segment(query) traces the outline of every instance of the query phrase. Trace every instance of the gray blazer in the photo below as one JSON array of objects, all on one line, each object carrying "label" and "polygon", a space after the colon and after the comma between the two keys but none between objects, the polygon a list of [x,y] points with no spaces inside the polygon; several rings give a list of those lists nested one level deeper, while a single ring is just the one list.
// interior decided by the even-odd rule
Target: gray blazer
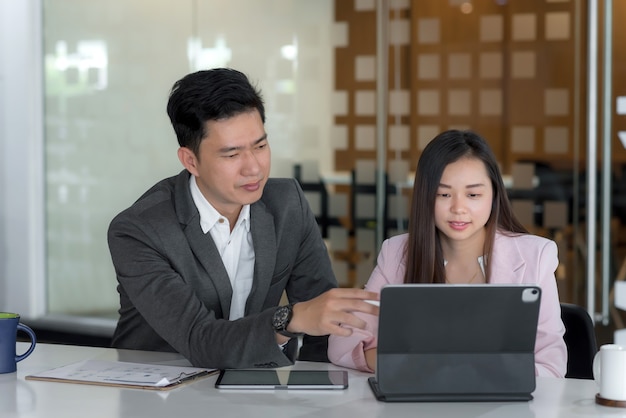
[{"label": "gray blazer", "polygon": [[[120,297],[119,321],[112,341],[113,347],[159,351],[174,351],[182,353],[194,366],[216,368],[270,367],[284,366],[293,363],[293,350],[283,350],[277,345],[271,319],[284,291],[292,303],[307,300],[337,286],[326,248],[313,215],[300,187],[294,179],[268,179],[261,200],[251,205],[251,231],[255,253],[254,279],[244,318],[228,321],[232,291],[227,273],[211,236],[202,232],[198,212],[189,190],[189,172],[183,170],[180,174],[157,183],[132,205],[114,218],[109,227],[108,242],[117,277]],[[320,343],[320,350],[325,350],[325,345]],[[296,340],[289,344],[294,348]]]}]

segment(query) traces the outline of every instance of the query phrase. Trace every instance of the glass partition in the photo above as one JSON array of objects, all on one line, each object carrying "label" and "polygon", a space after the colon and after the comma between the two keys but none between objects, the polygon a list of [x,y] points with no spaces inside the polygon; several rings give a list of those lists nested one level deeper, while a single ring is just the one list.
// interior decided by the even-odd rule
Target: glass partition
[{"label": "glass partition", "polygon": [[613,341],[626,346],[626,329],[624,313],[626,309],[626,150],[626,77],[626,28],[622,25],[624,16],[626,16],[626,3],[622,1],[609,1],[602,2],[604,7],[601,11],[604,22],[609,22],[600,33],[604,50],[608,52],[604,60],[604,71],[602,91],[604,115],[603,122],[605,141],[608,151],[603,160],[610,158],[608,198],[603,201],[608,203],[608,222],[603,234],[608,236],[606,244],[608,248],[607,259],[604,268],[608,271],[604,278],[606,282],[603,290],[606,294],[608,305],[602,305],[610,314],[605,319],[604,324],[608,323],[611,330],[616,329]]},{"label": "glass partition", "polygon": [[177,143],[165,111],[169,89],[175,81],[191,71],[219,66],[228,66],[244,71],[261,90],[266,101],[267,129],[273,153],[272,176],[292,176],[294,164],[303,160],[314,161],[320,171],[332,171],[333,159],[329,142],[333,55],[332,2],[287,0],[264,2],[245,0],[198,0],[175,2],[168,0],[141,0],[89,2],[70,0],[44,0],[43,9],[45,64],[45,144],[47,283],[49,313],[116,317],[118,302],[115,277],[106,241],[108,224],[116,213],[127,207],[149,187],[160,179],[177,174],[182,168],[176,156]]}]

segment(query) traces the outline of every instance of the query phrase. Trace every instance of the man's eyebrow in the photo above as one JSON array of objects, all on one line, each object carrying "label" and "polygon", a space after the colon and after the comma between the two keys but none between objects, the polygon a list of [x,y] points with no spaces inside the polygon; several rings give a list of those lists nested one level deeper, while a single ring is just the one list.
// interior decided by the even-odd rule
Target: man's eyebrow
[{"label": "man's eyebrow", "polygon": [[[219,149],[220,154],[221,153],[227,153],[235,151],[238,151],[244,148],[243,146],[240,147],[226,147]],[[262,142],[267,140],[267,134],[264,134],[264,135],[255,141],[253,142],[252,146],[255,146]]]}]

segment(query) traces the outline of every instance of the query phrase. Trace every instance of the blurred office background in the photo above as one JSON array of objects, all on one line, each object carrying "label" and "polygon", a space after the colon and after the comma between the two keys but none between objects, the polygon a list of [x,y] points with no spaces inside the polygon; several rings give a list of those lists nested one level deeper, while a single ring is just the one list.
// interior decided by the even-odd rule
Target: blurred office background
[{"label": "blurred office background", "polygon": [[272,176],[295,176],[300,181],[317,216],[341,286],[361,286],[367,279],[382,239],[406,230],[413,173],[422,149],[439,131],[451,128],[474,129],[487,138],[498,156],[517,214],[532,232],[554,239],[560,247],[560,264],[557,275],[561,300],[586,306],[599,327],[622,328],[621,312],[613,303],[614,284],[626,278],[624,226],[626,219],[626,30],[620,24],[626,14],[624,1],[558,0],[118,0],[102,2],[74,0],[0,0],[0,310],[16,311],[37,328],[107,338],[117,318],[116,281],[105,238],[109,221],[155,182],[182,170],[176,156],[177,143],[164,110],[170,86],[188,72],[225,65],[244,71],[262,90],[267,106],[267,129],[273,154]]}]

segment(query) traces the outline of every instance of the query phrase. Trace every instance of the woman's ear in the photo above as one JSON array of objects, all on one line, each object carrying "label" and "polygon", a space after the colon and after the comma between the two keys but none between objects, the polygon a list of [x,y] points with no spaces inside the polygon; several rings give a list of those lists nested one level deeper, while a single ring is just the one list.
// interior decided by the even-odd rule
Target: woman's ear
[{"label": "woman's ear", "polygon": [[193,175],[199,177],[198,164],[197,158],[194,152],[190,149],[186,147],[180,147],[178,150],[178,157],[182,165]]}]

